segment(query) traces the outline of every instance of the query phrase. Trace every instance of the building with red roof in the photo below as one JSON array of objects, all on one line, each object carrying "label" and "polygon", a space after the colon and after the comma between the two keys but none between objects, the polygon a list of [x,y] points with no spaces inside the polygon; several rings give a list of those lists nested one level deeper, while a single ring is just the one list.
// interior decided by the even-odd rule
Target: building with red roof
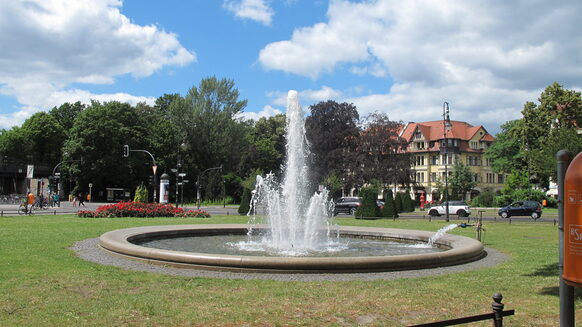
[{"label": "building with red roof", "polygon": [[485,158],[484,154],[495,138],[482,126],[473,126],[465,122],[457,121],[450,121],[450,126],[446,126],[442,120],[417,123],[411,122],[404,125],[399,134],[409,143],[407,150],[412,155],[413,167],[414,192],[417,199],[424,193],[426,201],[438,201],[441,197],[438,188],[439,184],[444,185],[445,179],[445,161],[449,178],[452,176],[452,169],[454,164],[459,161],[470,167],[477,185],[470,194],[465,195],[466,198],[475,196],[486,188],[495,191],[502,188],[506,175],[494,173],[491,168],[489,159]]}]

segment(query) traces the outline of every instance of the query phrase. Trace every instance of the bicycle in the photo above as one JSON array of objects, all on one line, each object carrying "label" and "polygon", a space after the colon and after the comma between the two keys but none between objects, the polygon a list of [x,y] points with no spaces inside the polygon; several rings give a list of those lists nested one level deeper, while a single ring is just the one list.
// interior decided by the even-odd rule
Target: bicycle
[{"label": "bicycle", "polygon": [[20,204],[18,210],[18,214],[21,215],[25,215],[27,214],[32,215],[35,208],[35,207],[33,204],[30,208],[30,213],[28,209],[28,205],[26,202]]}]

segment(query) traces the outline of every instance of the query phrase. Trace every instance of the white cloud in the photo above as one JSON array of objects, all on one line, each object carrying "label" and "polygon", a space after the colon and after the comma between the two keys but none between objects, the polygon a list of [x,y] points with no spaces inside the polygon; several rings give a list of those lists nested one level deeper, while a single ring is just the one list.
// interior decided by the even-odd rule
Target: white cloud
[{"label": "white cloud", "polygon": [[[578,62],[582,56],[582,44],[579,37],[579,18],[582,11],[582,2],[575,0],[552,2],[509,1],[505,2],[444,0],[440,1],[419,0],[401,1],[382,0],[357,2],[335,0],[330,2],[327,21],[307,27],[296,28],[290,39],[267,44],[259,53],[259,61],[266,70],[279,70],[316,79],[320,76],[342,70],[358,75],[369,75],[386,79],[391,83],[395,83],[387,94],[378,94],[352,99],[356,103],[367,107],[386,108],[396,116],[415,117],[419,119],[439,119],[439,104],[446,100],[455,99],[458,117],[492,120],[499,124],[507,117],[518,118],[523,102],[536,99],[543,88],[556,80],[568,88],[582,87],[582,65]],[[434,108],[427,117],[427,108]],[[496,115],[493,119],[485,110]]]},{"label": "white cloud", "polygon": [[233,13],[240,18],[253,20],[267,26],[271,25],[272,19],[275,13],[273,9],[269,6],[270,0],[240,0],[236,1],[232,0],[225,0],[222,7]]},{"label": "white cloud", "polygon": [[144,26],[136,25],[120,12],[121,0],[33,0],[25,1],[9,0],[0,2],[0,44],[5,45],[0,52],[0,94],[14,96],[23,107],[22,112],[2,116],[4,121],[10,121],[11,125],[35,111],[48,109],[61,104],[63,99],[67,101],[108,100],[148,101],[149,98],[120,93],[112,94],[92,94],[87,91],[71,87],[74,83],[91,84],[112,84],[118,76],[129,74],[137,78],[149,76],[167,66],[184,66],[196,60],[195,53],[184,48],[174,34],[163,31],[153,25]]},{"label": "white cloud", "polygon": [[280,109],[275,108],[269,105],[267,105],[259,112],[243,112],[239,114],[240,118],[248,120],[249,119],[258,120],[261,118],[266,118],[277,115],[282,113],[284,112]]}]

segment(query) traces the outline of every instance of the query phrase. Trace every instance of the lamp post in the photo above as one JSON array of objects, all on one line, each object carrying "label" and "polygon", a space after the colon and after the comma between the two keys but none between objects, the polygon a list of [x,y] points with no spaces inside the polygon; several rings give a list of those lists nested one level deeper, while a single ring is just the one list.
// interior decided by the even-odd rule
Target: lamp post
[{"label": "lamp post", "polygon": [[171,171],[175,173],[176,177],[175,196],[175,207],[178,208],[179,204],[179,188],[180,184],[179,179],[182,178],[182,181],[186,175],[185,173],[180,173],[180,169],[182,165],[181,152],[182,151],[186,151],[188,147],[187,143],[183,142],[179,145],[177,156],[177,164],[175,169],[171,169]]},{"label": "lamp post", "polygon": [[200,180],[201,178],[204,174],[205,173],[211,170],[222,170],[222,165],[221,165],[218,167],[208,168],[198,175],[196,183],[197,189],[197,209],[200,209],[201,191],[201,185]]},{"label": "lamp post", "polygon": [[443,106],[443,156],[445,171],[445,204],[446,222],[449,222],[450,218],[449,217],[449,209],[448,186],[448,142],[447,133],[452,127],[449,116],[449,103],[444,101]]}]

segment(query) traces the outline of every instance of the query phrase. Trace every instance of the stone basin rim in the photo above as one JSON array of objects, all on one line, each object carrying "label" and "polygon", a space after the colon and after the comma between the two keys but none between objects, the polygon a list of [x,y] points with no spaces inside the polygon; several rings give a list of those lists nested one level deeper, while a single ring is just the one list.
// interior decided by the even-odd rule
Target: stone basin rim
[{"label": "stone basin rim", "polygon": [[[196,225],[175,225],[138,227],[116,230],[104,233],[99,239],[100,247],[113,254],[153,264],[171,265],[176,267],[237,272],[309,273],[373,272],[422,269],[457,265],[477,260],[486,255],[482,243],[468,237],[446,234],[436,243],[448,249],[442,252],[419,254],[388,256],[350,257],[271,257],[199,253],[148,248],[131,243],[132,240],[164,236],[175,237],[179,235],[211,234],[216,235],[237,233],[244,234],[250,226],[246,224],[198,224]],[[389,228],[341,226],[337,229],[341,235],[351,235],[414,240],[426,242],[435,232]],[[267,226],[253,225],[253,228],[263,229]]]}]

